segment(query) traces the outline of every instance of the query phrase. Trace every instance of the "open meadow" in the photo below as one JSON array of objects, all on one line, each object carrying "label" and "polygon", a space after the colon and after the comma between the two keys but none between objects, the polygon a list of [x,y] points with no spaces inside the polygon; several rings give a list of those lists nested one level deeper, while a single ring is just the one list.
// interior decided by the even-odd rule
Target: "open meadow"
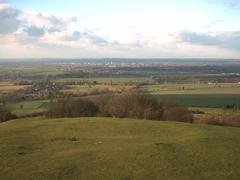
[{"label": "open meadow", "polygon": [[238,180],[240,175],[239,169],[240,167],[240,142],[239,138],[240,134],[239,128],[199,125],[183,123],[124,119],[98,118],[75,118],[55,119],[35,118],[33,119],[23,119],[0,124],[0,179],[9,180],[21,178],[22,179],[105,179],[163,179],[176,180],[185,179]]}]

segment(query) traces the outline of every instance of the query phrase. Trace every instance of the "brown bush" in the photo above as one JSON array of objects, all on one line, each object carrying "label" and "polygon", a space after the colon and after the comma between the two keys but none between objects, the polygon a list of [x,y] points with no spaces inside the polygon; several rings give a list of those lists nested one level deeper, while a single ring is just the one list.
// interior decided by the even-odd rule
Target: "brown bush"
[{"label": "brown bush", "polygon": [[100,96],[89,99],[98,107],[98,111],[97,116],[102,117],[107,117],[111,116],[108,111],[107,106],[108,103],[112,96],[107,95],[105,96]]},{"label": "brown bush", "polygon": [[124,95],[114,96],[110,98],[105,108],[112,117],[120,117],[120,118],[124,117],[140,119],[154,119],[156,120],[161,119],[162,115],[162,107],[160,103],[156,100],[153,99],[148,96],[135,94],[126,94]]},{"label": "brown bush", "polygon": [[201,119],[200,123],[212,125],[229,126],[231,126],[240,127],[240,115],[213,115],[211,116],[207,116]]},{"label": "brown bush", "polygon": [[165,105],[154,99],[150,96],[143,95],[130,93],[126,94],[111,96],[104,96],[81,100],[61,100],[57,102],[55,106],[50,109],[47,116],[50,117],[71,117],[94,116],[108,117],[129,118],[141,119],[160,120],[165,120],[187,122],[192,122],[193,118],[192,113],[185,108],[174,105]]},{"label": "brown bush", "polygon": [[77,99],[79,100],[60,100],[51,108],[47,114],[47,117],[55,118],[62,117],[87,117],[96,116],[98,109],[96,105],[92,102],[87,100]]},{"label": "brown bush", "polygon": [[163,119],[169,121],[175,121],[184,122],[188,122],[192,123],[193,121],[193,116],[191,112],[185,108],[178,106],[174,105],[176,106],[167,106],[164,108]]}]

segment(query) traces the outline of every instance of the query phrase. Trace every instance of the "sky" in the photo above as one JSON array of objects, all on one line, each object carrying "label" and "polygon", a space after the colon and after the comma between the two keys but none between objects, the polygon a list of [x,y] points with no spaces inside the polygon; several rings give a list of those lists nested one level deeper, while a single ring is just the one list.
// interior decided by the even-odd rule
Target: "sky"
[{"label": "sky", "polygon": [[111,0],[0,0],[0,58],[240,58],[240,0],[180,0]]}]

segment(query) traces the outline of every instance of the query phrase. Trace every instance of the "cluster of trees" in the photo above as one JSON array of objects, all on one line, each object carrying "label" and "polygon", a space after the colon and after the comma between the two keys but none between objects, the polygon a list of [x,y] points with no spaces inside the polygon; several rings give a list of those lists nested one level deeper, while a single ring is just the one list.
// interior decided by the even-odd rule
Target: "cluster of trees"
[{"label": "cluster of trees", "polygon": [[13,119],[18,118],[16,116],[12,114],[10,110],[3,104],[0,104],[0,123],[3,122]]},{"label": "cluster of trees", "polygon": [[192,113],[185,108],[174,104],[165,104],[158,101],[154,99],[149,96],[136,94],[125,94],[123,95],[109,96],[105,96],[97,97],[89,99],[65,99],[57,101],[50,109],[46,116],[53,118],[68,117],[92,117],[96,116],[105,117],[130,118],[140,119],[161,120],[177,121],[186,122],[192,122],[193,118]]}]

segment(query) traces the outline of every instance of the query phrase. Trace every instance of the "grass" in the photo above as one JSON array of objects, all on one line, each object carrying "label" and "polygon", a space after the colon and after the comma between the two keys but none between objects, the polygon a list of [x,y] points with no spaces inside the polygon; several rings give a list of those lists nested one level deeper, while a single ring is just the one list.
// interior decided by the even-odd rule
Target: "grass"
[{"label": "grass", "polygon": [[35,100],[33,101],[26,101],[16,102],[8,104],[8,106],[12,112],[14,114],[18,116],[23,116],[33,113],[41,112],[47,109],[46,108],[44,105],[48,102],[50,101],[46,100]]},{"label": "grass", "polygon": [[162,122],[139,120],[96,118],[56,119],[52,120],[37,118],[33,119],[18,120],[0,124],[0,179],[8,180],[13,179],[102,179],[159,179],[180,180],[195,179],[204,180],[239,179],[240,175],[240,155],[240,132],[239,128],[221,127],[201,125],[196,125],[172,122]]}]

